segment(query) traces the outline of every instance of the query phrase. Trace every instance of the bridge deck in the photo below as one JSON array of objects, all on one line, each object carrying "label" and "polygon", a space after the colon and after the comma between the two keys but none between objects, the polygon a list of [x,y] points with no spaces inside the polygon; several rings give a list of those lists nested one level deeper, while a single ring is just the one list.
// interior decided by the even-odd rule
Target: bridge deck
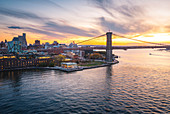
[{"label": "bridge deck", "polygon": [[[47,49],[40,49],[36,50],[40,52],[41,51],[55,51],[64,50],[62,51],[67,50],[86,50],[101,49],[106,49],[106,46],[97,46],[93,47],[85,47],[71,48],[61,48]],[[154,48],[169,48],[170,46],[112,46],[112,49],[125,49],[123,50],[130,49],[146,49],[149,48],[147,49],[151,48],[153,49]]]}]

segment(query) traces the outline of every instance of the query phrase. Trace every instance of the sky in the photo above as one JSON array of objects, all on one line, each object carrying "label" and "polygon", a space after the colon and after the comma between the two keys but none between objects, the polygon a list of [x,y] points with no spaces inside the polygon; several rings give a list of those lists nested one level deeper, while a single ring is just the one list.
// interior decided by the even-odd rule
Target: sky
[{"label": "sky", "polygon": [[[104,34],[109,31],[121,35],[128,37],[135,37],[135,39],[170,44],[170,10],[169,3],[170,5],[170,0],[0,0],[0,40],[3,41],[6,39],[10,41],[16,36],[21,35],[26,32],[27,36],[27,42],[32,44],[37,39],[41,40],[41,43],[57,41],[60,43],[64,43],[68,44],[73,41],[78,42],[94,37]],[[138,45],[134,41],[123,38],[114,37],[113,41],[115,45]],[[102,38],[94,40],[85,43],[83,44],[100,45],[105,45],[106,38],[102,36]]]}]

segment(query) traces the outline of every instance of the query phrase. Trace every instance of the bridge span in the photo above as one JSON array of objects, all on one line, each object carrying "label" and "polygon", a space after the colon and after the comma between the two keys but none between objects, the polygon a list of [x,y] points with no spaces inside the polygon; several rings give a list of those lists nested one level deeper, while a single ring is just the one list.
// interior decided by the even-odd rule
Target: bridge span
[{"label": "bridge span", "polygon": [[[86,40],[78,43],[77,44],[88,41],[94,39],[99,38],[106,35],[107,36],[106,39],[106,46],[99,46],[83,47],[67,48],[62,48],[46,49],[40,49],[36,50],[39,52],[41,51],[45,52],[58,53],[64,52],[64,50],[88,50],[101,49],[105,49],[106,51],[106,61],[108,62],[112,62],[113,57],[112,56],[112,50],[115,49],[121,49],[125,50],[130,49],[146,49],[153,48],[151,49],[158,48],[163,48],[170,49],[170,46],[169,45],[159,44],[161,43],[156,43],[145,41],[135,39],[129,38],[127,39],[129,39],[142,42],[153,44],[159,45],[161,46],[112,46],[112,35],[116,35],[116,34],[114,34],[111,32],[107,32],[106,34]],[[117,35],[117,36],[121,36],[119,35]]]},{"label": "bridge span", "polygon": [[[44,52],[53,51],[57,51],[64,50],[62,51],[67,50],[87,50],[102,49],[106,49],[106,46],[92,46],[90,47],[84,47],[70,48],[61,48],[47,49],[37,49],[38,52]],[[112,46],[112,49],[121,49],[125,50],[130,49],[149,49],[152,48],[150,49],[161,48],[169,48],[170,46]]]}]

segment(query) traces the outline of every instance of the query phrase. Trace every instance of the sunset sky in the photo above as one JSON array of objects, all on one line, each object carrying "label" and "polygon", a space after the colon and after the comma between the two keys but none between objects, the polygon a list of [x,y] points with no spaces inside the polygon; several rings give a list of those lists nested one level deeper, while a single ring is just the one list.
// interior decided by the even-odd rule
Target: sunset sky
[{"label": "sunset sky", "polygon": [[[148,41],[166,43],[170,43],[170,0],[0,0],[0,37],[1,41],[8,40],[8,41],[12,40],[14,36],[22,35],[22,33],[27,33],[27,43],[34,43],[35,40],[40,39],[42,43],[48,42],[52,43],[54,40],[60,43],[69,43],[73,41],[78,42],[90,38],[104,34],[109,30],[117,34],[124,35],[129,37],[138,36],[137,39]],[[115,37],[114,43],[117,45],[132,45],[137,43],[130,40],[123,39],[119,39]],[[88,44],[105,45],[105,37],[85,43],[83,44]]]}]

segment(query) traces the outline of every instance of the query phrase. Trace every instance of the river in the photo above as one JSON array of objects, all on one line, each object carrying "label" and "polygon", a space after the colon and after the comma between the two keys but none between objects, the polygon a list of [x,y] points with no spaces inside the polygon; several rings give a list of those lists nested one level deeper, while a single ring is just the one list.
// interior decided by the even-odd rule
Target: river
[{"label": "river", "polygon": [[45,113],[119,113],[170,113],[170,52],[163,51],[149,50],[129,50],[125,51],[121,50],[117,50],[113,52],[120,56],[119,61],[121,63],[107,67],[103,67],[68,73],[52,70],[26,70],[22,71],[0,72],[0,114],[10,114]]}]

